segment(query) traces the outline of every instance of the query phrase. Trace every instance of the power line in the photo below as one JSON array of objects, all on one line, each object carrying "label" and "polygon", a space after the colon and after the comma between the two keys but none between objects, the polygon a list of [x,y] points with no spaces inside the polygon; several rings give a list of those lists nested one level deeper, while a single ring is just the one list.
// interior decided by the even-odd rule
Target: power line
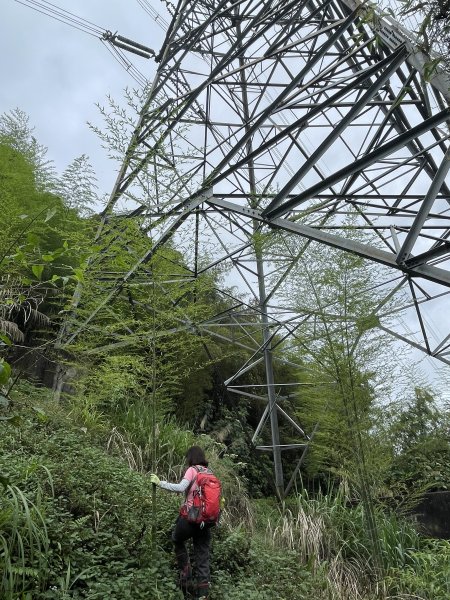
[{"label": "power line", "polygon": [[[46,0],[14,0],[18,3],[44,15],[54,19],[82,32],[97,38],[103,43],[114,58],[140,86],[145,87],[148,81],[144,74],[137,69],[125,55],[122,50],[136,54],[147,59],[156,54],[152,49],[103,28],[88,20],[62,8]],[[165,22],[153,8],[152,10],[145,10],[154,18],[165,24]]]},{"label": "power line", "polygon": [[147,85],[148,81],[144,74],[135,67],[127,58],[124,53],[107,40],[101,39],[102,42],[108,51],[113,57],[128,73],[136,82],[139,86],[144,87]]},{"label": "power line", "polygon": [[149,16],[166,32],[169,26],[169,22],[162,17],[151,5],[147,0],[137,0],[138,3]]},{"label": "power line", "polygon": [[45,0],[15,0],[16,2],[43,14],[92,36],[99,37],[105,33],[105,29],[81,17],[79,17],[70,12],[56,6]]}]

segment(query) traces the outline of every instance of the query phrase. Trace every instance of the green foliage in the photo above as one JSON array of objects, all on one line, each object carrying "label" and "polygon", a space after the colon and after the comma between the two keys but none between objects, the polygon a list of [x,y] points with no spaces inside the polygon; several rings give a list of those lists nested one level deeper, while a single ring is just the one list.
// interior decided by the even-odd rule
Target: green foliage
[{"label": "green foliage", "polygon": [[406,408],[401,407],[391,411],[388,415],[390,421],[385,432],[392,450],[392,458],[386,476],[387,481],[392,493],[403,499],[407,505],[416,502],[425,491],[450,490],[450,471],[448,461],[450,446],[448,435],[448,415],[439,408],[435,397],[431,391],[422,387],[415,387],[413,399],[406,404]]},{"label": "green foliage", "polygon": [[228,454],[234,458],[239,466],[239,474],[253,498],[270,495],[273,490],[273,467],[270,457],[256,450],[251,442],[252,435],[256,426],[259,415],[249,401],[244,398],[239,398],[239,403],[235,405],[228,402],[225,396],[215,408],[214,420],[206,424],[206,429],[212,437],[226,444]]},{"label": "green foliage", "polygon": [[[182,600],[176,585],[176,574],[170,531],[179,507],[179,497],[161,490],[157,491],[156,553],[152,551],[151,525],[152,503],[148,478],[138,470],[126,450],[139,454],[140,446],[127,441],[128,432],[123,429],[110,436],[109,445],[102,429],[88,430],[68,415],[64,407],[47,399],[48,394],[45,390],[21,383],[12,395],[23,424],[18,429],[0,424],[0,449],[2,460],[0,503],[0,560],[5,574],[0,596],[12,600],[28,593],[34,599],[161,599]],[[378,586],[380,599],[409,594],[424,598],[444,599],[448,593],[448,543],[423,541],[407,521],[377,509],[377,530],[387,578],[377,582],[362,503],[349,506],[345,494],[309,496],[305,493],[291,499],[281,511],[273,500],[258,501],[250,508],[239,474],[239,468],[229,456],[218,458],[225,448],[207,436],[195,438],[171,420],[161,426],[160,460],[161,474],[178,480],[186,447],[194,442],[204,446],[213,468],[223,481],[227,507],[220,526],[213,534],[212,593],[214,600],[233,598],[300,600],[314,597],[320,600],[374,600]],[[246,510],[250,518],[242,518]]]},{"label": "green foliage", "polygon": [[0,362],[0,385],[5,385],[9,380],[11,373],[11,367],[6,361],[2,360]]},{"label": "green foliage", "polygon": [[[47,148],[38,142],[34,134],[34,130],[29,123],[29,118],[21,109],[16,109],[10,112],[0,115],[0,144],[5,144],[14,149],[19,155],[23,156],[27,163],[31,166],[34,173],[34,186],[40,191],[45,190],[49,190],[53,187],[55,180],[55,173],[53,164],[47,157]],[[20,171],[16,181],[20,184]]]},{"label": "green foliage", "polygon": [[[221,383],[251,356],[245,350],[225,351],[219,323],[217,340],[206,344],[198,324],[229,306],[216,292],[220,272],[193,277],[182,253],[168,246],[142,262],[151,244],[151,223],[112,216],[102,226],[102,246],[87,242],[98,222],[89,216],[89,206],[95,199],[95,181],[85,157],[75,160],[59,181],[44,166],[45,150],[32,142],[26,120],[18,114],[0,120],[0,199],[5,206],[0,271],[4,285],[0,299],[0,350],[7,359],[15,342],[63,315],[68,317],[60,343],[74,336],[65,350],[73,394],[59,406],[47,401],[45,392],[23,384],[11,395],[15,413],[10,412],[10,398],[0,396],[0,450],[2,457],[0,520],[0,565],[4,573],[1,592],[11,599],[28,594],[35,599],[178,598],[170,533],[180,499],[159,489],[154,504],[146,473],[151,470],[170,480],[182,477],[186,449],[196,442],[202,446],[223,483],[226,505],[219,530],[214,533],[213,590],[215,600],[229,598],[298,600],[302,598],[368,600],[384,587],[387,593],[445,597],[447,570],[436,554],[442,548],[424,544],[410,524],[371,505],[369,488],[387,472],[407,490],[448,484],[446,425],[425,392],[416,393],[415,402],[387,428],[394,443],[382,442],[374,404],[386,391],[385,373],[376,356],[385,339],[377,335],[377,303],[389,309],[360,258],[310,246],[292,249],[292,256],[306,255],[293,270],[295,286],[285,290],[292,302],[309,317],[289,351],[301,368],[302,394],[284,401],[313,435],[306,471],[313,480],[349,483],[361,501],[350,506],[343,494],[294,497],[280,513],[277,507],[261,505],[256,517],[248,495],[270,494],[272,475],[270,460],[255,454],[250,439],[263,407],[227,394]],[[110,116],[112,150],[120,154],[128,119],[123,128]],[[255,252],[277,250],[271,234],[255,233],[253,244]],[[138,187],[157,192],[150,162]],[[5,358],[0,358],[0,385],[10,384],[11,370]],[[297,378],[290,366],[277,367],[277,380],[290,382]],[[262,367],[248,375],[250,384],[265,383]],[[164,181],[169,189],[175,174],[168,168]],[[155,510],[157,519],[154,536],[150,524]],[[254,337],[260,339],[260,327],[255,321]],[[292,470],[289,455],[284,466]]]},{"label": "green foliage", "polygon": [[299,600],[312,597],[321,598],[318,587],[314,583],[311,573],[299,566],[297,556],[292,552],[286,552],[280,553],[266,547],[262,544],[252,542],[248,557],[248,564],[238,573],[229,573],[227,569],[215,572],[214,598],[218,600],[226,600],[230,598],[241,600],[271,600],[275,598],[282,600]]},{"label": "green foliage", "polygon": [[[181,419],[201,420],[211,388],[211,365],[216,361],[207,355],[203,342],[195,326],[196,320],[213,313],[215,307],[210,302],[210,294],[214,288],[214,280],[208,276],[184,283],[186,272],[180,253],[167,249],[156,254],[147,268],[151,275],[115,295],[114,302],[107,302],[114,281],[105,275],[111,272],[119,274],[128,272],[136,262],[136,256],[142,256],[148,249],[148,237],[135,222],[128,221],[120,232],[114,227],[102,237],[105,247],[101,261],[93,260],[83,282],[83,303],[67,324],[68,331],[79,332],[74,342],[67,347],[75,361],[77,370],[77,392],[83,403],[90,402],[96,411],[112,413],[120,420],[133,412],[133,405],[143,406],[155,393],[158,419],[173,413]],[[123,252],[123,237],[133,238],[133,252]],[[157,376],[154,391],[152,387],[152,374],[155,369]],[[90,323],[93,313],[96,321]]]},{"label": "green foliage", "polygon": [[172,418],[161,419],[157,424],[155,434],[155,440],[153,437],[151,411],[148,404],[139,404],[133,405],[132,414],[128,413],[122,423],[121,428],[114,427],[108,439],[108,447],[110,451],[120,456],[127,462],[131,469],[141,472],[156,471],[168,478],[180,476],[185,460],[187,449],[198,441],[193,433],[180,427]]},{"label": "green foliage", "polygon": [[[389,343],[377,328],[379,321],[376,305],[389,303],[390,299],[384,300],[376,282],[381,274],[365,263],[361,258],[317,245],[311,244],[302,253],[295,271],[294,283],[286,286],[286,294],[299,310],[310,316],[292,347],[293,359],[303,365],[296,378],[304,384],[300,389],[293,411],[308,433],[315,432],[306,463],[307,476],[344,475],[360,487],[371,470],[371,454],[365,451],[373,424],[373,409],[377,401],[389,392],[390,375],[386,367],[389,354]],[[348,236],[359,239],[362,234],[352,230],[350,225]],[[365,468],[365,461],[370,461],[363,476],[360,470]],[[293,253],[300,252],[294,247]]]},{"label": "green foliage", "polygon": [[232,574],[240,572],[249,566],[250,558],[250,554],[251,541],[247,531],[238,528],[224,535],[220,535],[215,541],[214,550],[214,569],[226,571]]},{"label": "green foliage", "polygon": [[415,32],[418,37],[420,50],[428,56],[429,60],[425,65],[425,79],[430,79],[435,75],[436,67],[441,66],[448,69],[449,63],[450,29],[450,7],[449,2],[445,0],[400,0],[399,5],[394,10],[394,16],[402,20],[408,25],[408,21],[409,15],[417,16],[418,30]]},{"label": "green foliage", "polygon": [[[21,490],[24,506],[29,506],[31,497],[40,496],[40,513],[45,521],[45,529],[48,549],[35,552],[42,560],[47,557],[46,569],[38,568],[38,575],[27,579],[28,589],[46,593],[38,598],[60,597],[62,582],[74,597],[123,597],[119,594],[126,585],[136,581],[136,598],[143,597],[145,576],[140,572],[141,566],[149,577],[152,572],[149,533],[147,525],[151,512],[150,487],[143,475],[131,472],[123,462],[105,453],[86,433],[73,426],[63,417],[42,419],[42,414],[52,409],[51,405],[42,407],[40,412],[24,410],[25,421],[19,432],[10,430],[2,431],[1,442],[4,463],[8,465],[9,478],[18,484],[12,489]],[[43,464],[52,474],[52,487],[43,481],[37,469],[30,470],[30,465]],[[35,565],[31,551],[26,548],[22,560],[27,567]],[[8,529],[2,524],[2,535],[8,535]],[[17,443],[22,448],[20,453],[13,451]],[[119,571],[124,579],[117,581]],[[158,534],[165,539],[165,531]],[[12,527],[9,518],[6,525]]]},{"label": "green foliage", "polygon": [[429,600],[447,600],[450,594],[450,542],[442,540],[429,540],[420,550],[410,552],[408,564],[402,568],[392,568],[388,575],[388,585],[393,593],[415,596]]},{"label": "green foliage", "polygon": [[434,598],[432,590],[448,590],[448,556],[449,546],[447,542],[430,542],[422,540],[410,522],[378,507],[376,511],[377,531],[386,577],[381,583],[371,550],[372,546],[364,516],[364,506],[360,503],[352,507],[342,493],[335,495],[321,495],[311,498],[305,492],[278,514],[271,512],[266,542],[280,548],[296,552],[300,564],[323,577],[331,598],[342,598],[375,597],[377,588],[382,584],[385,588],[383,598],[396,594],[415,594],[419,597]]},{"label": "green foliage", "polygon": [[98,201],[96,191],[97,187],[95,174],[87,156],[83,154],[79,157],[75,158],[71,164],[64,171],[57,184],[57,192],[64,200],[66,206],[77,211],[78,215],[89,216],[92,212],[93,208]]},{"label": "green foliage", "polygon": [[27,144],[23,141],[15,141],[0,135],[0,197],[2,234],[0,245],[0,279],[2,286],[0,297],[0,329],[16,342],[24,342],[24,327],[34,325],[41,327],[49,324],[48,314],[60,309],[64,302],[64,286],[76,276],[76,271],[83,260],[82,244],[86,242],[85,234],[86,224],[80,220],[76,212],[67,208],[61,198],[37,183],[37,169],[40,163],[36,164],[35,150],[17,150]]},{"label": "green foliage", "polygon": [[[150,518],[152,513],[150,486],[145,475],[131,471],[119,446],[110,445],[110,453],[106,453],[106,440],[94,435],[67,418],[62,408],[48,401],[32,387],[20,384],[15,393],[15,402],[24,422],[19,430],[3,429],[0,433],[0,452],[8,470],[4,477],[8,485],[15,485],[29,506],[32,498],[39,497],[40,523],[46,536],[47,548],[35,550],[36,559],[46,560],[45,567],[34,567],[31,549],[24,548],[23,568],[34,568],[34,572],[28,571],[23,588],[32,592],[37,599],[50,598],[178,598],[173,570],[172,545],[169,534],[178,510],[179,500],[176,496],[159,491],[157,497],[157,554],[152,553]],[[231,489],[236,479],[229,459],[219,463],[216,453],[222,449],[205,435],[198,443],[202,444],[211,459],[214,468],[223,480],[229,507],[223,524],[224,548],[237,548],[229,531],[231,515],[238,511],[242,522],[243,498]],[[174,425],[166,424],[162,435],[167,441],[162,444],[161,467],[165,464],[173,477],[179,477],[180,465],[169,462],[175,459],[181,463],[188,445],[192,444],[192,434],[176,434]],[[9,513],[6,522],[0,523],[0,533],[7,539],[11,539]],[[48,472],[53,474],[50,482],[47,477]],[[241,538],[247,543],[248,539],[242,534]],[[45,465],[45,472],[38,465]]]},{"label": "green foliage", "polygon": [[49,541],[46,523],[42,513],[42,488],[38,485],[32,501],[18,486],[7,484],[9,478],[2,475],[3,486],[0,490],[0,595],[6,600],[15,600],[18,594],[24,594],[33,588],[31,582],[34,578],[45,582],[48,570],[46,557],[49,549]]}]

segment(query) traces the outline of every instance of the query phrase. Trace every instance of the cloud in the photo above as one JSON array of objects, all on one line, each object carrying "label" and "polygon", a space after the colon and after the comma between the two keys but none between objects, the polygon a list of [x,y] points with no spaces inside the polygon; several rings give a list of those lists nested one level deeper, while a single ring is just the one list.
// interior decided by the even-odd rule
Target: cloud
[{"label": "cloud", "polygon": [[[30,117],[31,124],[35,126],[37,139],[49,148],[49,155],[60,173],[73,158],[84,153],[88,154],[98,176],[101,192],[109,192],[115,179],[114,165],[109,161],[99,142],[86,125],[88,120],[102,125],[95,102],[103,103],[107,93],[120,100],[124,87],[137,85],[115,60],[99,40],[11,0],[2,5],[2,20],[0,40],[0,69],[2,76],[2,85],[0,91],[0,113],[7,112],[17,107],[25,111]],[[137,3],[112,3],[108,0],[79,0],[74,8],[72,0],[57,0],[59,6],[114,32],[116,31],[139,42],[157,47],[162,43],[163,32],[140,8]],[[155,62],[131,56],[134,64],[151,79],[155,69]]]}]

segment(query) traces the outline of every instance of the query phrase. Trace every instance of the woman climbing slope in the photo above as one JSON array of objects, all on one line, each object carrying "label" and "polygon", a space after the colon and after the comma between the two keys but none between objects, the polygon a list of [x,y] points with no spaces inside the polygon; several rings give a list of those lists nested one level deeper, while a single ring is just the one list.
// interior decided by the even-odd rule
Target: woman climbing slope
[{"label": "woman climbing slope", "polygon": [[208,599],[210,574],[210,556],[211,528],[218,520],[220,505],[220,483],[209,468],[204,452],[199,446],[193,446],[187,451],[186,458],[188,467],[180,483],[176,484],[162,481],[154,473],[150,477],[150,481],[163,489],[185,494],[185,499],[182,505],[172,534],[178,566],[180,573],[180,586],[186,596],[191,579],[191,567],[188,553],[185,543],[191,537],[193,541],[195,569],[196,573],[198,598]]}]

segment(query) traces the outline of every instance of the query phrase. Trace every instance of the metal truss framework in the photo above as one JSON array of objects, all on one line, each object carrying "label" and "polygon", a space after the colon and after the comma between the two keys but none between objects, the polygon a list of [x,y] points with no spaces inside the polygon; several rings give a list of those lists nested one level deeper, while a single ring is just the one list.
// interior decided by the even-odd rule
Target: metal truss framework
[{"label": "metal truss framework", "polygon": [[[274,381],[274,347],[294,337],[311,314],[284,304],[278,293],[311,242],[318,242],[384,265],[386,299],[399,292],[407,292],[408,327],[401,329],[384,320],[382,301],[375,313],[380,327],[399,339],[450,365],[450,330],[428,331],[427,309],[436,315],[450,291],[450,183],[447,177],[450,166],[450,79],[437,69],[427,77],[427,58],[419,52],[412,37],[395,22],[350,0],[179,0],[176,5],[166,2],[172,17],[162,49],[156,57],[156,73],[109,201],[101,216],[103,225],[119,217],[145,219],[152,238],[147,252],[105,292],[93,314],[65,337],[67,345],[137,276],[148,276],[145,265],[168,240],[188,239],[184,258],[193,279],[222,263],[233,269],[230,281],[241,291],[230,309],[208,321],[192,324],[199,333],[219,337],[246,348],[252,357],[226,382],[229,392],[264,400],[267,404],[254,437],[256,442],[264,426],[270,421],[272,444],[260,448],[273,452],[276,488],[281,496],[288,492],[301,465],[311,436],[281,407],[283,385]],[[285,419],[301,437],[300,454],[292,480],[285,486],[280,452],[294,446],[281,444],[278,419]],[[298,238],[297,252],[277,260],[254,240],[258,235],[280,230]],[[263,391],[245,385],[245,374],[264,362],[267,379]],[[156,176],[150,194],[144,198],[140,185],[144,174],[169,170],[171,184]],[[349,233],[348,222],[352,229],[367,232],[363,242]],[[255,314],[260,327],[260,337],[255,339]]]}]

